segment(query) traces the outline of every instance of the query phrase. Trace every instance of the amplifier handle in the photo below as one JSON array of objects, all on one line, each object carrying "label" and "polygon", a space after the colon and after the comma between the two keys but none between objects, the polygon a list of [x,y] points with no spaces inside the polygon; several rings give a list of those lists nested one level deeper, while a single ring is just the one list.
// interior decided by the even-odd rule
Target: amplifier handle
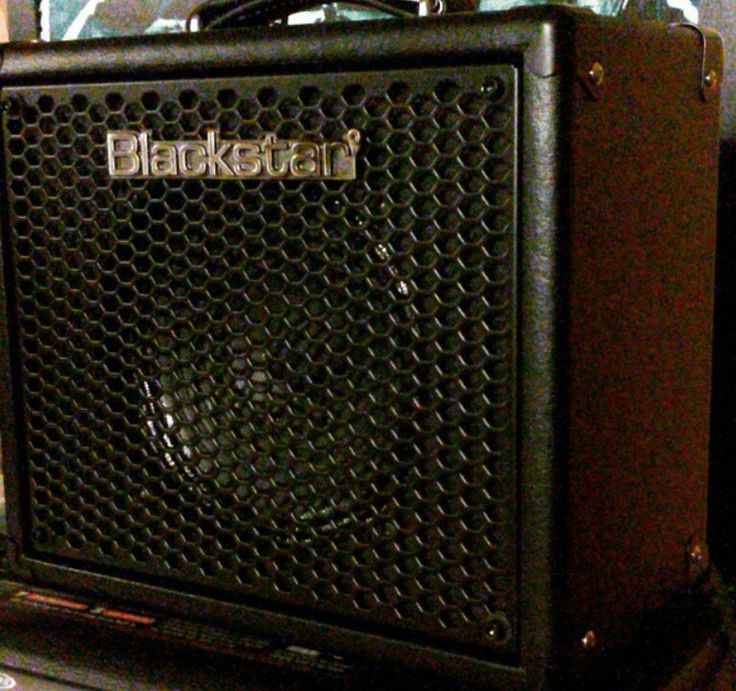
[{"label": "amplifier handle", "polygon": [[[262,26],[279,19],[284,19],[293,13],[306,10],[322,4],[321,0],[210,0],[195,7],[187,16],[187,30],[224,28],[228,26]],[[360,6],[380,11],[398,17],[414,17],[444,14],[446,10],[454,12],[472,11],[477,4],[477,0],[350,0],[348,4]]]}]

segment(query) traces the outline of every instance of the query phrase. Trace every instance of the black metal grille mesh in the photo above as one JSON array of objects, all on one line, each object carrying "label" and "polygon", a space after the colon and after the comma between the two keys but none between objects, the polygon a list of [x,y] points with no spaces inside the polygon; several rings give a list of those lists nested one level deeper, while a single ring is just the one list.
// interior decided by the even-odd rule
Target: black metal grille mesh
[{"label": "black metal grille mesh", "polygon": [[[4,238],[11,270],[9,302],[18,315],[13,338],[21,366],[15,383],[23,404],[21,459],[27,466],[27,512],[33,554],[95,568],[113,567],[129,577],[161,576],[186,587],[358,623],[401,634],[509,650],[516,638],[514,378],[515,340],[515,79],[512,67],[452,70],[152,85],[23,89],[5,93],[5,124],[11,228]],[[153,140],[201,139],[214,126],[224,138],[261,138],[266,131],[290,139],[336,140],[352,127],[363,134],[356,181],[110,180],[104,143],[108,129],[151,130]]]}]

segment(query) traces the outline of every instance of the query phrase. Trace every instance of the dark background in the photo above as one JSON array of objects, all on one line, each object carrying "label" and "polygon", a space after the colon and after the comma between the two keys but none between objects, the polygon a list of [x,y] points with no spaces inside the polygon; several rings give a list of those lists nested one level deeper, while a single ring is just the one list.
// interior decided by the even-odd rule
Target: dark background
[{"label": "dark background", "polygon": [[717,257],[712,421],[709,543],[714,559],[727,576],[733,578],[736,573],[736,445],[736,65],[734,53],[736,49],[736,4],[728,0],[704,0],[700,8],[702,24],[717,28],[722,34],[726,50],[725,72],[722,86],[720,182],[719,196],[718,252]]}]

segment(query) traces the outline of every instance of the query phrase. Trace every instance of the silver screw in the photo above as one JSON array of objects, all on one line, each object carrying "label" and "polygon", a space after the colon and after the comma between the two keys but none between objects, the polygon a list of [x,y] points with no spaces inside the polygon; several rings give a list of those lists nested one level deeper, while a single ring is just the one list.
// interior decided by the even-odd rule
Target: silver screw
[{"label": "silver screw", "polygon": [[595,61],[591,66],[587,76],[589,81],[591,85],[597,87],[601,86],[604,80],[605,76],[605,71],[601,63]]},{"label": "silver screw", "polygon": [[488,637],[492,640],[496,640],[500,637],[502,633],[501,628],[498,623],[494,623],[489,626],[487,633]]},{"label": "silver screw", "polygon": [[699,571],[703,571],[708,568],[709,558],[707,547],[701,541],[695,540],[691,542],[688,548],[688,560],[693,567]]},{"label": "silver screw", "polygon": [[491,77],[485,81],[481,88],[481,92],[487,97],[492,97],[497,96],[501,89],[501,85],[498,79]]},{"label": "silver screw", "polygon": [[691,586],[698,582],[703,575],[707,572],[709,565],[709,556],[707,543],[696,537],[688,543],[686,555],[687,563],[687,576],[688,582]]},{"label": "silver screw", "polygon": [[702,547],[699,543],[694,543],[691,547],[688,555],[691,562],[698,564],[702,562],[704,558],[704,555]]},{"label": "silver screw", "polygon": [[588,630],[582,638],[581,643],[584,651],[589,652],[593,651],[597,646],[597,638],[595,632],[592,630]]}]

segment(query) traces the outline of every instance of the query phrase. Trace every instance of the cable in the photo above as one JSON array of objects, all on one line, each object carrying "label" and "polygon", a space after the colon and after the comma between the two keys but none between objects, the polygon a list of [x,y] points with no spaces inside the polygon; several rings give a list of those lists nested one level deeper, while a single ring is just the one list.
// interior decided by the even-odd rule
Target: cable
[{"label": "cable", "polygon": [[222,8],[232,7],[234,5],[237,7],[243,4],[242,0],[209,0],[207,1],[195,6],[187,15],[185,25],[187,31],[191,31],[191,25],[193,20],[197,17],[211,10]]},{"label": "cable", "polygon": [[[250,14],[254,17],[269,10],[279,9],[277,5],[271,0],[211,0],[195,7],[188,15],[186,21],[186,30],[191,31],[192,23],[195,17],[202,19],[202,14],[206,15],[204,23],[207,29],[214,29],[236,21],[244,15]],[[359,0],[358,4],[385,13],[396,16],[417,17],[419,12],[419,4],[411,0]],[[286,0],[282,11],[287,15],[313,5],[320,4],[319,0],[299,2]],[[444,5],[440,2],[438,13],[442,13]]]}]

